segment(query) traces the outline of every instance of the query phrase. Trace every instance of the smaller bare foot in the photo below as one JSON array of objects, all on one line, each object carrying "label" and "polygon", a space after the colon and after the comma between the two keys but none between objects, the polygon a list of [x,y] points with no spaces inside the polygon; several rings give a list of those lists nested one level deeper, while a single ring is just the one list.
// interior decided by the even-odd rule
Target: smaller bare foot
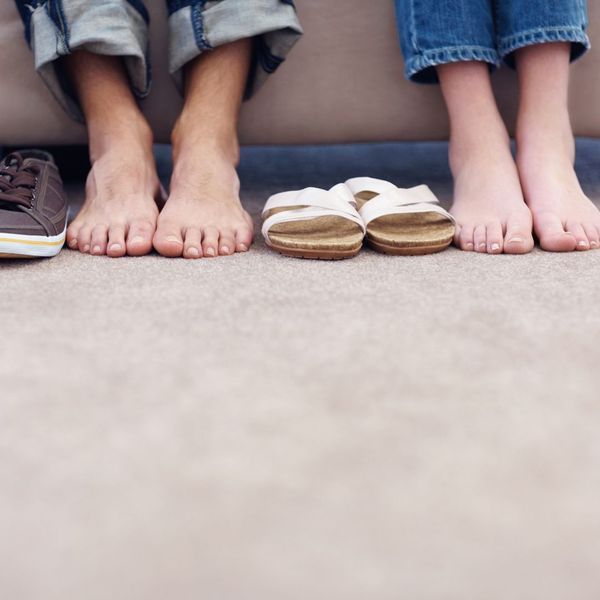
[{"label": "smaller bare foot", "polygon": [[140,256],[150,252],[158,214],[157,200],[160,196],[161,187],[156,172],[152,148],[152,135],[146,123],[132,120],[128,126],[117,132],[103,135],[97,140],[90,139],[92,167],[86,182],[86,199],[83,207],[67,230],[67,243],[70,248],[95,255],[107,255],[111,257]]},{"label": "smaller bare foot", "polygon": [[600,248],[600,212],[582,190],[573,166],[575,150],[574,141],[566,111],[563,118],[544,119],[542,115],[531,114],[520,117],[517,137],[518,143],[518,166],[526,201],[533,215],[534,230],[542,248],[547,251],[558,252],[582,251]]},{"label": "smaller bare foot", "polygon": [[220,147],[207,145],[202,147],[196,145],[185,150],[174,150],[175,162],[169,197],[159,217],[157,230],[154,236],[154,247],[162,255],[168,257],[183,257],[191,259],[231,255],[236,252],[246,252],[250,247],[253,237],[253,223],[251,217],[243,208],[240,201],[240,185],[236,170],[237,159],[234,153],[224,152]]},{"label": "smaller bare foot", "polygon": [[531,214],[524,201],[516,166],[511,154],[508,136],[505,131],[500,130],[495,134],[489,131],[487,136],[482,134],[470,139],[452,139],[450,146],[450,161],[455,183],[454,200],[451,212],[458,222],[455,243],[461,250],[493,254],[522,254],[530,252],[534,245]]}]

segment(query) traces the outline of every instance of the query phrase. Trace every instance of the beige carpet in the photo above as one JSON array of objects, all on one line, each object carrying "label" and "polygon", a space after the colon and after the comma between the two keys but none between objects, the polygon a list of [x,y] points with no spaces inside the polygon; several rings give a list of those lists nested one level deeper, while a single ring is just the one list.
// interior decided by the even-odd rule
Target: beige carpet
[{"label": "beige carpet", "polygon": [[[258,243],[249,255],[195,262],[158,258],[111,260],[66,251],[50,262],[4,262],[1,267],[0,458],[0,598],[8,600],[385,600],[597,600],[600,596],[600,252],[556,256],[538,251],[526,257],[491,257],[455,252],[420,258],[388,258],[366,251],[355,260],[332,264],[281,258]],[[449,182],[441,145],[247,151],[242,168],[249,205],[255,213],[269,191],[296,185],[330,183],[367,172],[409,184],[428,176],[436,190],[447,198]],[[600,200],[600,144],[582,141],[579,167],[587,190]]]}]

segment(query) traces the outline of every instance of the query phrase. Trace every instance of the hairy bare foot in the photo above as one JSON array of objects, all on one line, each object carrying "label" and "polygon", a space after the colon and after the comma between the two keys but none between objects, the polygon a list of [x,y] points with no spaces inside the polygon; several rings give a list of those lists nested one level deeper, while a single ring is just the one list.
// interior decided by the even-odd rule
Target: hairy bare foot
[{"label": "hairy bare foot", "polygon": [[451,212],[458,222],[455,243],[461,250],[495,254],[523,254],[531,251],[534,245],[531,214],[524,201],[516,166],[511,154],[508,135],[500,129],[497,133],[489,132],[470,139],[452,139],[450,146],[450,162],[455,181],[454,200]]},{"label": "hairy bare foot", "polygon": [[238,252],[246,252],[252,243],[253,235],[253,225],[251,217],[243,208],[240,201],[240,185],[236,170],[237,159],[234,153],[223,151],[220,147],[207,145],[188,146],[186,150],[178,150],[174,143],[175,163],[168,200],[159,217],[157,230],[154,239],[154,247],[162,255],[168,257],[183,257],[193,259],[204,257],[226,256]]},{"label": "hairy bare foot", "polygon": [[543,113],[533,111],[519,119],[517,139],[518,143],[518,165],[526,201],[533,215],[534,230],[543,250],[558,252],[581,251],[600,248],[600,212],[582,190],[573,166],[575,150],[574,141],[566,109],[562,118],[546,118]]},{"label": "hairy bare foot", "polygon": [[146,123],[132,120],[125,127],[90,140],[92,167],[86,182],[86,199],[83,207],[67,230],[67,243],[70,248],[95,255],[107,255],[111,257],[120,257],[125,255],[140,256],[150,252],[158,214],[157,200],[160,196],[161,187],[156,172],[152,148],[152,135]]}]

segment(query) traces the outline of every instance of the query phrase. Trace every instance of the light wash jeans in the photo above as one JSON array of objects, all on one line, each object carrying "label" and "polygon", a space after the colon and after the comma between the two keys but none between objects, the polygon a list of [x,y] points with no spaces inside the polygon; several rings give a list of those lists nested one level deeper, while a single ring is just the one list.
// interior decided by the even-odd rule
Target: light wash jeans
[{"label": "light wash jeans", "polygon": [[588,21],[586,0],[395,0],[402,49],[405,59],[405,76],[415,82],[428,83],[437,82],[436,66],[453,62],[468,61],[479,61],[488,63],[494,68],[504,62],[514,68],[514,52],[523,47],[550,42],[572,42],[572,59],[580,57],[591,46],[586,32]]},{"label": "light wash jeans", "polygon": [[[36,69],[64,108],[74,117],[81,120],[82,115],[58,59],[78,49],[85,49],[95,53],[123,57],[136,96],[143,97],[149,93],[151,77],[148,48],[148,34],[149,16],[143,0],[15,0],[24,22],[26,37],[34,53]],[[181,68],[201,53],[240,39],[255,38],[255,63],[249,79],[248,96],[279,66],[302,33],[292,0],[167,0],[170,39],[169,54],[170,71],[181,85]]]}]

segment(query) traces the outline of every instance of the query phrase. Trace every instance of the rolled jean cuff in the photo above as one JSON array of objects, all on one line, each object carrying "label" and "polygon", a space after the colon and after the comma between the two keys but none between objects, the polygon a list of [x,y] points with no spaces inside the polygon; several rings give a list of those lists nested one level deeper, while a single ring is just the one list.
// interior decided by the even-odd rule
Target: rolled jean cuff
[{"label": "rolled jean cuff", "polygon": [[196,0],[190,0],[190,4],[173,12],[169,19],[170,38],[169,69],[181,89],[182,83],[182,69],[187,63],[206,51],[243,39],[255,38],[254,62],[249,76],[246,97],[250,97],[281,64],[303,33],[292,0],[222,0],[205,8],[204,3]]},{"label": "rolled jean cuff", "polygon": [[36,69],[52,93],[67,112],[76,120],[83,121],[83,115],[71,85],[59,59],[77,50],[84,50],[98,54],[122,57],[134,91],[141,98],[149,93],[150,79],[149,64],[147,59],[148,43],[148,33],[147,16],[140,13],[126,0],[107,0],[93,4],[76,0],[63,0],[60,4],[60,11],[58,19],[46,6],[41,6],[32,11],[30,23],[30,43],[33,51]]},{"label": "rolled jean cuff", "polygon": [[551,28],[543,28],[526,31],[503,38],[499,42],[499,53],[502,60],[511,68],[515,68],[515,52],[525,47],[547,43],[566,42],[572,42],[571,57],[572,61],[576,60],[585,54],[591,47],[591,43],[589,37],[581,27],[555,27]]},{"label": "rolled jean cuff", "polygon": [[482,46],[459,46],[457,47],[449,47],[427,50],[409,58],[405,64],[405,75],[407,79],[417,83],[438,83],[439,81],[436,69],[435,67],[450,63],[473,61],[489,63],[491,68],[495,68],[499,66],[501,61],[497,51],[493,48]]}]

